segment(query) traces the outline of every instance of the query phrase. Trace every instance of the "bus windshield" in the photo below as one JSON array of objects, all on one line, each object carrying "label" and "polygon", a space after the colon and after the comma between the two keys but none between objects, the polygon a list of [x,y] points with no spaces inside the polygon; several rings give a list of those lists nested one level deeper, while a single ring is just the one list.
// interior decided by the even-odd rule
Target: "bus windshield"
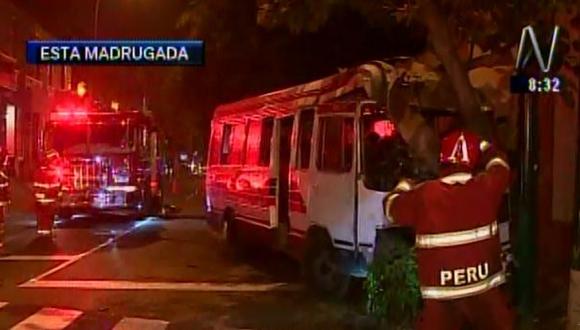
[{"label": "bus windshield", "polygon": [[371,114],[363,116],[361,123],[361,129],[363,141],[363,162],[364,184],[369,189],[380,191],[389,191],[393,189],[399,180],[406,162],[409,158],[405,142],[397,131],[393,122],[388,119],[385,114]]}]

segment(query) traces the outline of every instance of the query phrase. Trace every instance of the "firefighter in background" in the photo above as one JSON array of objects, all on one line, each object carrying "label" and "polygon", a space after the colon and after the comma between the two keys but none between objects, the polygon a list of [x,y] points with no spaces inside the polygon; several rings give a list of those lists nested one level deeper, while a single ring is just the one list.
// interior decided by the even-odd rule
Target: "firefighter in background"
[{"label": "firefighter in background", "polygon": [[3,168],[0,172],[0,253],[4,252],[5,228],[6,213],[6,209],[10,201],[9,178],[4,172]]},{"label": "firefighter in background", "polygon": [[35,198],[35,203],[37,218],[37,235],[51,238],[53,235],[54,222],[56,214],[56,207],[58,199],[60,195],[61,180],[63,173],[64,166],[63,161],[57,151],[53,150],[49,150],[45,153],[43,162],[40,168],[36,171],[33,185]]},{"label": "firefighter in background", "polygon": [[496,219],[503,195],[510,183],[510,169],[503,157],[492,145],[467,131],[454,130],[441,140],[440,167],[440,178],[414,185],[409,180],[402,180],[392,192],[387,195],[384,202],[386,219],[393,225],[409,226],[415,229],[419,278],[424,305],[416,325],[417,329],[433,329],[458,330],[467,325],[477,329],[513,329],[515,317],[508,303],[507,297],[500,285],[506,282],[501,260],[501,248]]}]

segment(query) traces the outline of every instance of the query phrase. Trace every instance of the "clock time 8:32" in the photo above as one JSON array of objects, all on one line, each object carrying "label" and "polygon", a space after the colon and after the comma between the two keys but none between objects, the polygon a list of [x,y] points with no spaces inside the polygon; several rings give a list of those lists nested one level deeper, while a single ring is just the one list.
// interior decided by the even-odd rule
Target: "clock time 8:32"
[{"label": "clock time 8:32", "polygon": [[531,77],[528,80],[528,91],[533,93],[537,92],[540,93],[547,92],[545,93],[556,92],[560,92],[560,79],[557,77],[546,77],[538,79]]}]

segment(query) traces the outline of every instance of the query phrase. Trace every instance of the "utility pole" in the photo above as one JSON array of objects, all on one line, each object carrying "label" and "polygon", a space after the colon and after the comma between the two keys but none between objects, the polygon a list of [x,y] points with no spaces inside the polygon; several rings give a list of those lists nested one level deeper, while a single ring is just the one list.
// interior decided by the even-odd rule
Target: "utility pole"
[{"label": "utility pole", "polygon": [[94,31],[93,36],[96,41],[98,34],[98,26],[100,7],[100,0],[95,0],[94,15],[94,27],[93,25]]},{"label": "utility pole", "polygon": [[[576,174],[575,197],[575,202],[574,229],[575,237],[573,245],[571,265],[568,304],[568,325],[569,329],[576,329],[580,328],[580,134],[578,134],[577,150],[576,157]],[[580,73],[580,63],[577,63],[574,70],[577,77]],[[580,104],[575,104],[577,113],[580,113]],[[576,91],[577,95],[580,95],[580,86],[578,86]]]},{"label": "utility pole", "polygon": [[[575,238],[573,246],[570,276],[570,280],[568,302],[568,325],[569,329],[578,329],[580,326],[580,207],[578,199],[580,196],[580,180],[577,175],[576,186],[575,191],[576,199],[574,233],[575,231]],[[578,158],[576,162],[577,174],[580,168]],[[580,140],[579,143],[579,147],[578,152],[580,152]]]},{"label": "utility pole", "polygon": [[520,324],[525,328],[533,322],[535,299],[536,255],[537,206],[538,142],[538,126],[537,97],[528,94],[519,96],[519,113],[518,118],[519,130],[519,153],[518,158],[519,168],[518,189],[518,199],[517,240],[515,250],[516,263],[515,280],[516,299],[520,318]]},{"label": "utility pole", "polygon": [[[95,0],[94,12],[93,17],[94,15],[93,34],[93,39],[97,41],[98,33],[98,26],[100,10],[101,1],[99,0]],[[90,81],[93,88],[98,85],[96,82],[97,78],[96,80],[95,74],[96,70],[92,69],[88,72],[90,72]]]}]

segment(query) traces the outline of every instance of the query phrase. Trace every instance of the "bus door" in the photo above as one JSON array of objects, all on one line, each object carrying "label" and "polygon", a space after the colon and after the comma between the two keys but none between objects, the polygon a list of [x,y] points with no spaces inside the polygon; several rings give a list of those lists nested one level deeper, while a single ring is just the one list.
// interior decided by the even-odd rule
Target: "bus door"
[{"label": "bus door", "polygon": [[318,108],[318,115],[315,121],[314,166],[311,172],[312,185],[307,208],[307,215],[310,221],[328,230],[335,247],[350,250],[354,250],[355,240],[355,225],[354,221],[355,211],[355,179],[356,167],[354,154],[355,146],[355,138],[354,111],[350,114],[344,114],[332,109],[324,109],[335,105],[327,105]]},{"label": "bus door", "polygon": [[289,198],[290,184],[289,180],[292,139],[292,134],[294,123],[294,116],[290,116],[279,119],[279,128],[277,133],[278,147],[275,153],[275,166],[277,181],[276,207],[278,226],[278,244],[282,247],[286,245],[287,234],[289,229],[290,214],[289,213]]},{"label": "bus door", "polygon": [[310,170],[311,166],[311,157],[313,141],[313,135],[315,108],[307,108],[298,112],[294,127],[294,132],[292,142],[292,153],[290,173],[290,189],[289,193],[290,223],[289,235],[299,240],[305,237],[309,225],[309,221],[306,215],[306,203],[309,198],[309,189],[312,182]]},{"label": "bus door", "polygon": [[[379,107],[372,102],[362,102],[358,110],[359,146],[359,172],[357,184],[358,193],[357,198],[358,205],[357,210],[358,215],[357,232],[358,236],[357,249],[368,261],[372,257],[376,240],[377,229],[385,227],[383,201],[387,193],[395,187],[403,173],[403,166],[408,160],[407,146],[402,138],[397,132],[395,124],[387,114],[386,110]],[[360,269],[356,269],[361,271],[361,275],[365,273]]]}]

